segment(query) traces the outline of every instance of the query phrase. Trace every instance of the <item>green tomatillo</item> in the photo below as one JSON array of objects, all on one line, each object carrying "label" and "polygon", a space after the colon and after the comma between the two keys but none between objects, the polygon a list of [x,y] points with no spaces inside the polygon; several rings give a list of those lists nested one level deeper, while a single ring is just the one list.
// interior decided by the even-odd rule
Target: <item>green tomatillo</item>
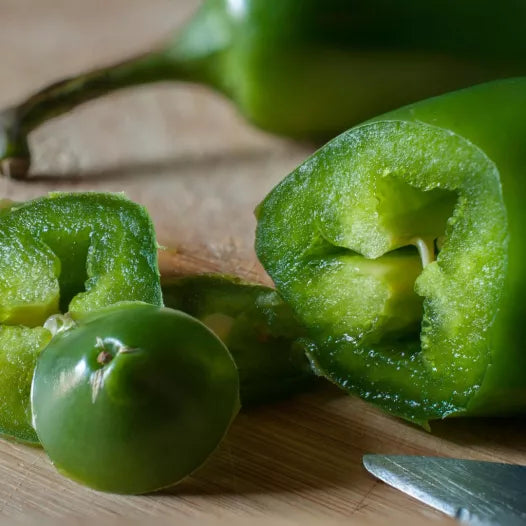
[{"label": "green tomatillo", "polygon": [[239,382],[236,367],[227,349],[215,335],[199,321],[179,311],[138,303],[127,303],[105,309],[84,319],[75,327],[56,336],[38,358],[31,391],[33,423],[43,447],[58,470],[67,476],[98,490],[127,494],[150,492],[176,483],[200,466],[221,441],[239,408]]}]

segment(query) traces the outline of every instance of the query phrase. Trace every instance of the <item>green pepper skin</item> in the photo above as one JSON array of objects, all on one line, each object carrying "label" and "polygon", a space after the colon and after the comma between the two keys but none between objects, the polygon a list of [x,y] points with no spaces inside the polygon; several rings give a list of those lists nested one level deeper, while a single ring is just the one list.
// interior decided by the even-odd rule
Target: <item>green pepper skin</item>
[{"label": "green pepper skin", "polygon": [[0,116],[0,127],[4,130],[3,145],[0,137],[0,159],[4,159],[4,172],[16,176],[23,176],[28,169],[29,153],[26,134],[43,122],[85,101],[119,88],[158,81],[181,80],[204,83],[224,93],[251,122],[268,131],[298,138],[328,138],[367,118],[417,100],[488,80],[525,74],[526,60],[526,7],[521,0],[502,0],[497,10],[490,0],[430,0],[426,2],[415,0],[325,0],[279,0],[207,0],[193,18],[168,41],[152,52],[121,64],[91,72],[53,85]]},{"label": "green pepper skin", "polygon": [[30,423],[29,394],[35,359],[52,337],[51,327],[53,316],[67,313],[69,318],[77,320],[98,309],[118,302],[136,300],[162,306],[162,296],[157,260],[157,246],[152,223],[145,209],[120,195],[93,193],[68,194],[55,193],[45,197],[23,203],[12,203],[0,212],[0,433],[26,442],[37,443],[37,438]]},{"label": "green pepper skin", "polygon": [[[261,261],[302,323],[309,327],[312,341],[308,353],[317,371],[350,392],[355,393],[394,414],[425,426],[431,419],[459,416],[524,414],[526,410],[526,359],[523,348],[524,295],[526,291],[523,233],[526,216],[524,201],[526,193],[526,77],[485,84],[438,97],[391,112],[346,132],[326,145],[276,187],[259,206],[256,248]],[[440,245],[435,258],[432,245]]]},{"label": "green pepper skin", "polygon": [[306,333],[295,319],[290,307],[284,303],[276,291],[264,286],[248,283],[234,277],[219,275],[202,275],[161,280],[165,306],[180,310],[196,317],[216,333],[231,352],[240,374],[240,393],[242,406],[247,407],[282,399],[313,387],[314,375],[306,358],[301,339]]},{"label": "green pepper skin", "polygon": [[214,450],[224,436],[239,408],[239,383],[236,367],[227,349],[215,335],[197,320],[181,312],[145,304],[130,303],[109,308],[80,322],[77,327],[56,336],[38,358],[31,391],[33,423],[43,447],[58,470],[68,477],[98,490],[124,494],[146,493],[175,484],[198,468]]}]

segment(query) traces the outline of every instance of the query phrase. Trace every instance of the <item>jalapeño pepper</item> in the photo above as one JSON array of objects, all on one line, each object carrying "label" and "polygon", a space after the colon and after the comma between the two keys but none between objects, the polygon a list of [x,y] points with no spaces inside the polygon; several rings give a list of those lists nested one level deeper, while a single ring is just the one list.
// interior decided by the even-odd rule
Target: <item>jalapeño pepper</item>
[{"label": "jalape\u00f1o pepper", "polygon": [[202,275],[161,280],[165,305],[196,317],[213,331],[229,349],[236,364],[240,378],[240,396],[243,407],[255,405],[281,399],[312,387],[314,380],[313,372],[306,358],[301,340],[306,333],[296,320],[290,308],[273,289],[260,285],[245,282],[237,278],[223,275]]},{"label": "jalape\u00f1o pepper", "polygon": [[503,415],[526,412],[526,355],[523,350],[526,285],[524,235],[526,220],[526,77],[484,84],[417,103],[379,117],[336,137],[280,183],[258,208],[257,253],[285,300],[289,302],[299,319],[310,328],[309,356],[317,371],[351,393],[355,393],[394,414],[425,426],[429,420],[462,415]]},{"label": "jalape\u00f1o pepper", "polygon": [[0,156],[4,173],[23,177],[29,164],[28,133],[43,122],[83,102],[120,88],[151,82],[181,80],[207,84],[229,97],[249,120],[265,130],[294,137],[327,138],[365,119],[416,100],[484,81],[526,73],[526,4],[520,0],[502,0],[497,8],[491,0],[431,0],[424,2],[416,0],[279,0],[207,0],[189,23],[155,50],[134,59],[56,83],[3,113],[0,119]]},{"label": "jalape\u00f1o pepper", "polygon": [[80,320],[75,327],[56,336],[38,357],[31,390],[32,421],[44,449],[60,472],[82,483],[99,490],[130,494],[151,492],[177,483],[201,465],[222,440],[239,408],[239,378],[236,367],[227,349],[213,333],[197,320],[179,311],[138,302],[126,302],[108,307]]},{"label": "jalape\u00f1o pepper", "polygon": [[157,247],[151,219],[143,208],[120,195],[90,193],[76,194],[55,193],[23,204],[12,203],[0,212],[0,433],[26,442],[38,442],[31,424],[29,396],[32,376],[37,356],[50,341],[53,334],[100,308],[124,301],[140,300],[155,305],[163,305],[157,261]]}]

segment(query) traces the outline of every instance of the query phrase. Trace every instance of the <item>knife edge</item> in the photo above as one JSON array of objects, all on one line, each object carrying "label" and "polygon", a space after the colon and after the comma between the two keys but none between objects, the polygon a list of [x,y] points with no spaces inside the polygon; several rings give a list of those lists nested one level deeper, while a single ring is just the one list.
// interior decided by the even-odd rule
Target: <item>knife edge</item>
[{"label": "knife edge", "polygon": [[379,479],[418,500],[448,515],[472,524],[497,525],[513,525],[526,524],[526,467],[510,464],[448,458],[395,455],[363,455],[363,465],[368,471]]}]

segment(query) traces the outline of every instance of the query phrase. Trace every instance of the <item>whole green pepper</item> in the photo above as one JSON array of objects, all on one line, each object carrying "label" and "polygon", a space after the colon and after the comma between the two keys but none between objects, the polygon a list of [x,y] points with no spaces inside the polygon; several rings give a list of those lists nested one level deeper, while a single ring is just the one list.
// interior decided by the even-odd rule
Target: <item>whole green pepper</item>
[{"label": "whole green pepper", "polygon": [[228,96],[249,120],[265,130],[295,137],[327,138],[365,119],[413,101],[487,80],[524,74],[526,65],[526,6],[522,0],[502,0],[497,7],[489,0],[398,0],[279,0],[207,0],[190,22],[156,50],[132,60],[60,82],[45,89],[0,116],[0,154],[4,173],[20,177],[26,173],[29,161],[27,134],[43,122],[83,102],[119,88],[156,81],[181,80],[205,83]]},{"label": "whole green pepper", "polygon": [[456,415],[502,415],[526,412],[526,355],[523,351],[526,285],[524,231],[526,223],[526,77],[485,84],[424,101],[387,114],[344,133],[318,151],[274,189],[258,208],[257,253],[285,300],[290,303],[300,321],[310,328],[309,356],[316,370],[333,382],[396,415],[427,426],[428,420]]},{"label": "whole green pepper", "polygon": [[196,317],[206,325],[220,338],[230,351],[237,366],[240,378],[240,392],[241,402],[244,407],[281,399],[311,387],[314,382],[313,372],[306,358],[301,339],[306,333],[296,320],[289,306],[285,304],[276,291],[265,286],[248,283],[234,277],[219,275],[202,275],[161,280],[165,306],[177,309]]},{"label": "whole green pepper", "polygon": [[26,442],[38,442],[30,421],[29,393],[36,357],[52,338],[52,334],[84,316],[105,306],[124,301],[138,300],[161,306],[162,298],[157,260],[157,247],[152,223],[144,208],[119,195],[91,193],[73,194],[55,193],[48,196],[24,203],[11,204],[0,213],[0,433]]},{"label": "whole green pepper", "polygon": [[34,426],[45,450],[54,464],[63,474],[96,489],[118,493],[145,493],[175,484],[202,464],[222,439],[239,408],[239,377],[231,355],[218,338],[200,322],[184,313],[170,309],[134,302],[109,307],[81,320],[77,326],[56,336],[38,357],[31,390],[31,403]]}]

